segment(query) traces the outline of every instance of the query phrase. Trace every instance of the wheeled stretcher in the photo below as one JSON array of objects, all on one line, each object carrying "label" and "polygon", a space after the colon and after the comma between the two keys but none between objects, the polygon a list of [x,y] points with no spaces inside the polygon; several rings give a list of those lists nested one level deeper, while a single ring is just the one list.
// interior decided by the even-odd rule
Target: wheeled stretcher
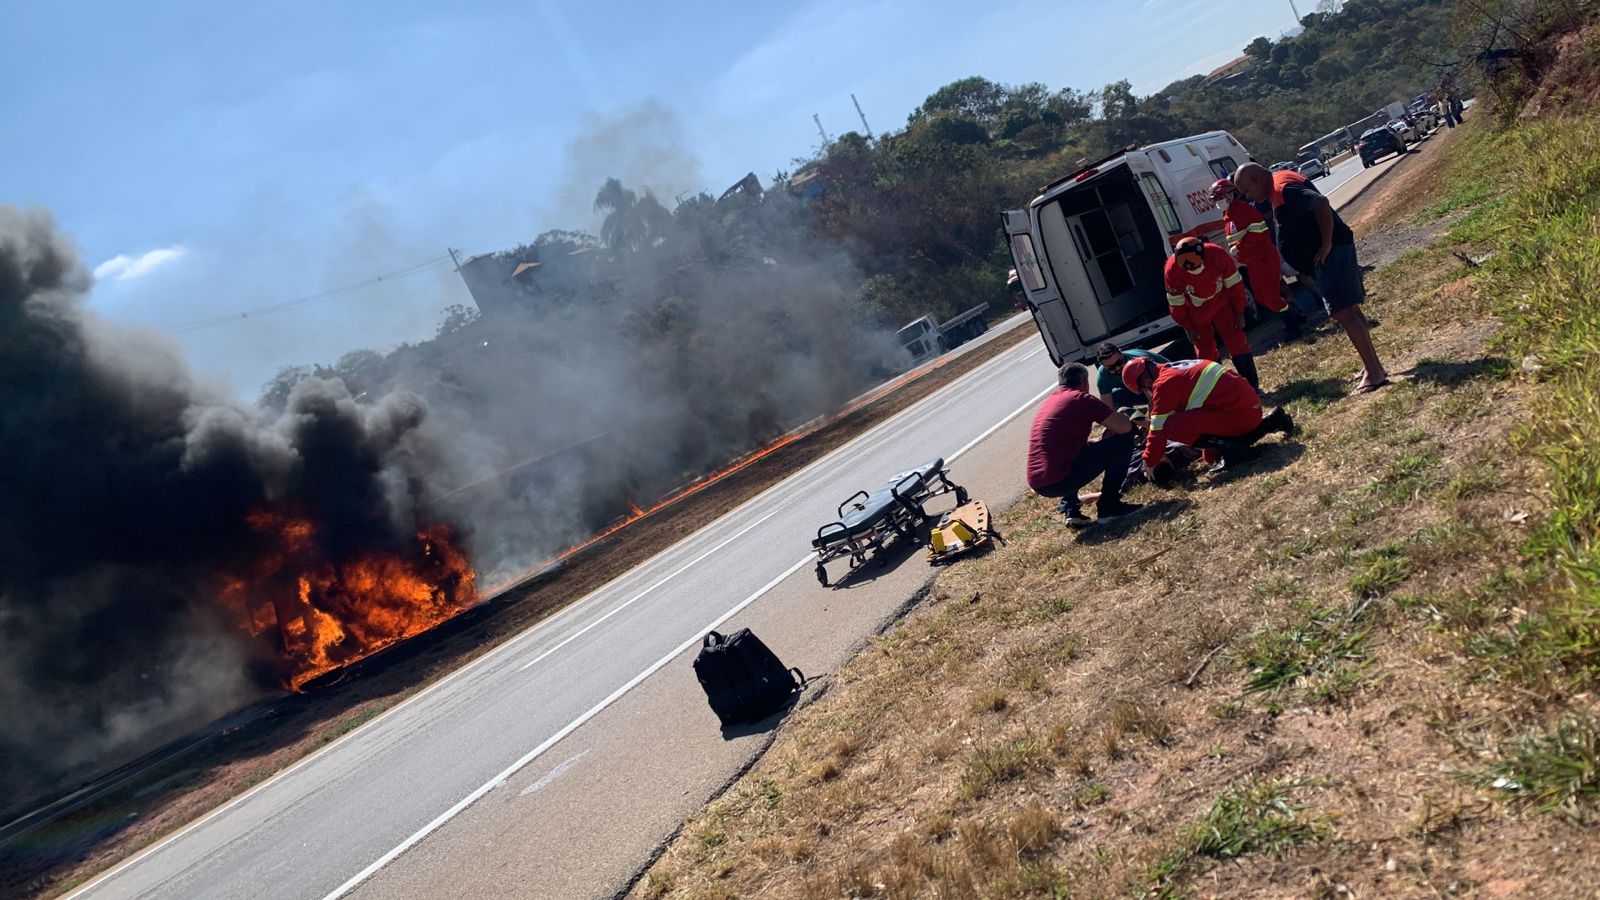
[{"label": "wheeled stretcher", "polygon": [[925,509],[926,501],[943,494],[954,493],[958,506],[968,501],[967,490],[948,479],[948,471],[942,458],[936,458],[892,475],[885,484],[873,491],[859,491],[838,506],[838,519],[819,528],[811,546],[817,552],[816,575],[820,585],[830,585],[826,563],[848,556],[850,571],[857,569],[881,551],[888,541],[897,537],[916,544],[925,539],[924,530],[929,517]]}]

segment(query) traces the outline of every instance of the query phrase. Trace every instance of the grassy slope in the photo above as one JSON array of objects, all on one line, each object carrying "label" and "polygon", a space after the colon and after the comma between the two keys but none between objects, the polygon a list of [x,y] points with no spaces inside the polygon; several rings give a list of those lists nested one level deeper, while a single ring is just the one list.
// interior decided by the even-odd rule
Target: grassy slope
[{"label": "grassy slope", "polygon": [[1600,214],[1600,119],[1525,125],[1504,136],[1470,128],[1393,195],[1378,241],[1449,232],[1368,276],[1380,351],[1405,381],[1370,397],[1343,398],[1357,364],[1342,337],[1273,351],[1261,359],[1263,378],[1304,424],[1297,441],[1267,444],[1248,472],[1179,492],[1146,492],[1153,513],[1113,532],[1068,533],[1048,502],[1031,497],[999,517],[1008,546],[943,572],[923,607],[831,677],[826,693],[792,716],[766,758],[692,820],[634,889],[639,896],[965,896],[1312,895],[1592,895],[1600,837],[1587,827],[1600,747],[1586,712],[1600,645],[1600,366]]}]

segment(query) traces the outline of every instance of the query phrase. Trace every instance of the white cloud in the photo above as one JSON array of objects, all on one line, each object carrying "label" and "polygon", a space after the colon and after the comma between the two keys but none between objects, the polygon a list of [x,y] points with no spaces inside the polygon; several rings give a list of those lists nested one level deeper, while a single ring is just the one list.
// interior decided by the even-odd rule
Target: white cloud
[{"label": "white cloud", "polygon": [[177,260],[185,255],[187,248],[180,244],[151,250],[137,256],[119,254],[101,263],[94,268],[93,275],[98,280],[113,279],[117,281],[126,281],[143,276],[157,268]]}]

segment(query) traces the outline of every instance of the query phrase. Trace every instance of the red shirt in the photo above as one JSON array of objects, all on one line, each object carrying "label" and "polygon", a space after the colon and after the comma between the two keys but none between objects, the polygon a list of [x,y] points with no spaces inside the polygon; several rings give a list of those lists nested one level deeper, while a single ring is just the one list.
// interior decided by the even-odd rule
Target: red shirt
[{"label": "red shirt", "polygon": [[1273,186],[1271,194],[1271,203],[1274,208],[1281,206],[1284,201],[1283,189],[1286,184],[1293,183],[1304,184],[1310,182],[1305,176],[1292,169],[1282,169],[1273,172]]},{"label": "red shirt", "polygon": [[1106,403],[1084,390],[1059,388],[1047,396],[1035,414],[1030,431],[1026,474],[1029,487],[1037,489],[1056,484],[1066,477],[1076,457],[1087,443],[1092,425],[1103,422],[1113,411]]},{"label": "red shirt", "polygon": [[1193,330],[1201,324],[1215,321],[1215,317],[1224,313],[1243,312],[1246,305],[1246,295],[1235,262],[1227,252],[1217,245],[1207,242],[1203,248],[1204,269],[1199,273],[1192,274],[1183,269],[1176,255],[1167,258],[1164,274],[1169,312],[1176,323],[1186,330]]}]

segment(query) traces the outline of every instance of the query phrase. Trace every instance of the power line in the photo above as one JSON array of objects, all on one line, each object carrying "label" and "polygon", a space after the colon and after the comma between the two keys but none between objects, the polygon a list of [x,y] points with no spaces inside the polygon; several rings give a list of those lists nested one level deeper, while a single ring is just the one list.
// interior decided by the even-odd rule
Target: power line
[{"label": "power line", "polygon": [[350,295],[385,282],[407,278],[435,269],[451,260],[450,255],[442,255],[408,267],[321,292],[266,306],[183,323],[169,329],[172,333],[183,334],[245,320],[293,311]]},{"label": "power line", "polygon": [[479,247],[454,250],[445,255],[437,256],[411,266],[317,293],[261,307],[182,323],[168,329],[169,333],[184,334],[251,319],[293,311],[344,297],[381,284],[414,276],[437,268],[447,263],[455,263],[455,268],[460,268],[455,253],[496,253],[521,245],[517,244],[506,244],[498,247]]}]

